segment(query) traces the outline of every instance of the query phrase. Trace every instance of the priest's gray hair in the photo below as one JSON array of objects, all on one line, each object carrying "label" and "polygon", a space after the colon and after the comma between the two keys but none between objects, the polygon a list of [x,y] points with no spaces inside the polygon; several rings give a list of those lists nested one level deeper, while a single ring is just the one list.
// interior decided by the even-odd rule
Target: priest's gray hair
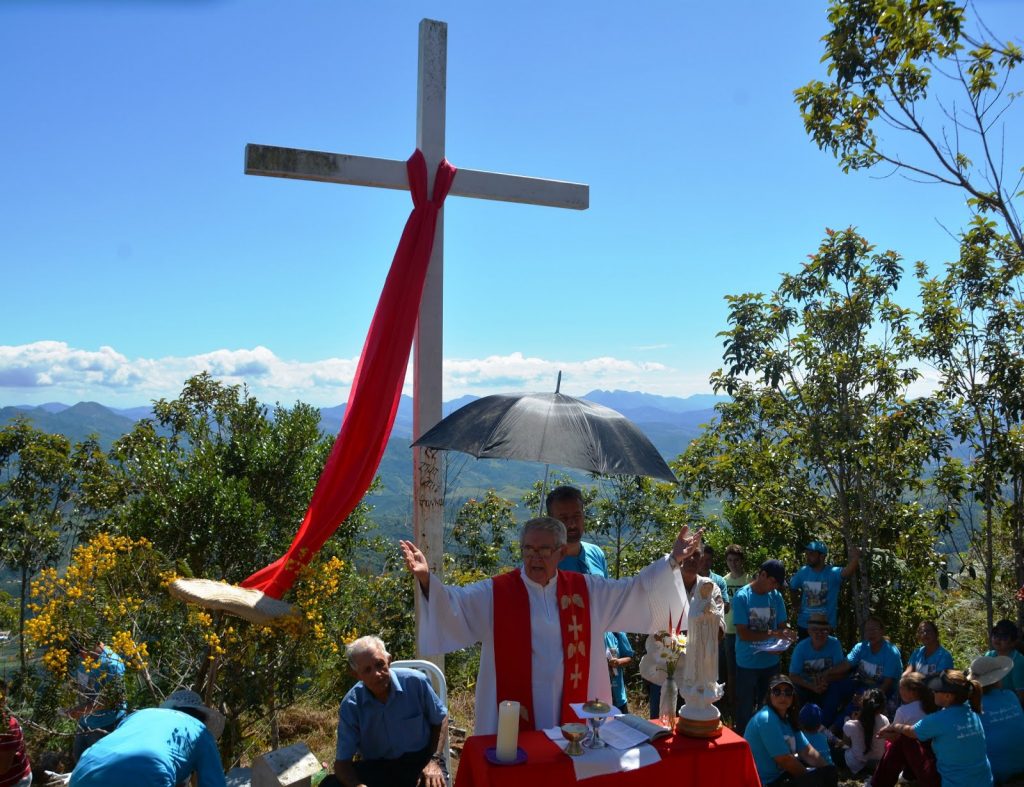
[{"label": "priest's gray hair", "polygon": [[350,668],[354,669],[356,659],[365,653],[372,652],[381,652],[386,658],[390,659],[390,654],[386,651],[386,646],[382,639],[374,635],[366,635],[355,640],[346,647],[345,655]]},{"label": "priest's gray hair", "polygon": [[521,546],[528,532],[533,531],[538,531],[550,533],[555,537],[556,546],[564,546],[567,542],[566,528],[562,522],[552,517],[544,516],[534,518],[529,520],[523,525],[520,536]]}]

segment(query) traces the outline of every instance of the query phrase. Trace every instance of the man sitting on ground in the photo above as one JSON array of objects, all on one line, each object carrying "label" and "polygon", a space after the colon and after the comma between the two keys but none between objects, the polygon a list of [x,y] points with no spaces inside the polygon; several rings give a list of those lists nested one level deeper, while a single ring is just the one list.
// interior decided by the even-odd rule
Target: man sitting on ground
[{"label": "man sitting on ground", "polygon": [[85,751],[72,772],[68,787],[176,787],[188,782],[193,773],[198,776],[198,787],[225,787],[226,783],[216,742],[224,727],[224,717],[217,711],[204,705],[198,694],[188,689],[172,693],[158,708],[143,709],[131,714],[112,732],[91,746]]},{"label": "man sitting on ground", "polygon": [[[427,677],[416,669],[390,668],[391,657],[383,641],[376,636],[363,636],[347,646],[346,655],[352,673],[359,681],[346,695],[340,704],[334,776],[322,781],[322,787],[333,785],[379,787],[445,787],[447,780],[440,746],[447,721],[447,710],[437,697]],[[354,760],[357,751],[362,759]]]}]

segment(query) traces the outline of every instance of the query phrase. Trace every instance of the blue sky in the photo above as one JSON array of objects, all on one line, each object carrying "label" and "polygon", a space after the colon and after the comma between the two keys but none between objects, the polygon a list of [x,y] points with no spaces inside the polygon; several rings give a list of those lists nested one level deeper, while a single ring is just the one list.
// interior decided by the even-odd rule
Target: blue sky
[{"label": "blue sky", "polygon": [[[345,401],[359,350],[410,204],[408,193],[244,176],[243,145],[252,142],[405,159],[414,147],[417,27],[423,16],[449,23],[447,153],[454,165],[590,183],[591,209],[581,212],[451,198],[446,208],[445,397],[550,388],[560,368],[568,394],[610,387],[680,396],[709,391],[708,374],[719,366],[726,293],[771,290],[816,249],[826,227],[856,226],[875,244],[937,267],[956,253],[955,232],[965,221],[962,196],[955,190],[843,172],[805,136],[791,91],[823,73],[820,38],[827,29],[824,1],[623,4],[607,2],[378,2],[233,0],[168,2],[7,0],[0,5],[0,144],[6,153],[0,192],[0,254],[5,292],[0,337],[0,404],[93,400],[124,407],[176,394],[186,376],[205,368],[232,382],[245,382],[262,400],[333,405]],[[1007,0],[979,0],[977,6],[992,29],[1019,37],[1024,11]]]}]

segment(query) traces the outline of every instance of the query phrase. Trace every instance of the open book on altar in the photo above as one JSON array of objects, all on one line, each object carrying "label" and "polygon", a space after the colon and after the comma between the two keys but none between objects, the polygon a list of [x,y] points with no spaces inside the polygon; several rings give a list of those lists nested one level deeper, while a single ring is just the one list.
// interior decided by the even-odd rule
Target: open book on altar
[{"label": "open book on altar", "polygon": [[[634,741],[631,745],[635,745],[643,741],[652,742],[661,738],[667,737],[671,734],[670,730],[652,721],[637,716],[633,714],[624,714],[614,718],[614,722],[610,722],[601,729],[601,735],[610,745],[617,745],[611,741],[620,732],[624,738],[631,737]],[[629,730],[624,729],[619,725],[627,726]]]}]

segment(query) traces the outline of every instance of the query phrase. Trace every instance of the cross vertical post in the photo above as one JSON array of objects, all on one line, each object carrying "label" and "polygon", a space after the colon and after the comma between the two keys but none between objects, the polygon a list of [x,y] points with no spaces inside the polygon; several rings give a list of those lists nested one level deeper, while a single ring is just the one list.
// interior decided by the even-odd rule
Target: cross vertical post
[{"label": "cross vertical post", "polygon": [[[413,434],[419,436],[439,421],[442,411],[444,207],[438,212],[434,243],[421,302],[414,345]],[[445,155],[447,24],[423,18],[419,26],[418,82],[417,97],[417,146],[425,157],[428,176],[428,194],[432,195],[437,166]],[[444,486],[439,458],[436,450],[417,447],[413,449],[413,529],[416,542],[424,553],[433,572],[442,577]],[[430,656],[443,668],[443,655],[418,653],[419,657]],[[416,593],[417,630],[420,622],[420,594]]]}]

